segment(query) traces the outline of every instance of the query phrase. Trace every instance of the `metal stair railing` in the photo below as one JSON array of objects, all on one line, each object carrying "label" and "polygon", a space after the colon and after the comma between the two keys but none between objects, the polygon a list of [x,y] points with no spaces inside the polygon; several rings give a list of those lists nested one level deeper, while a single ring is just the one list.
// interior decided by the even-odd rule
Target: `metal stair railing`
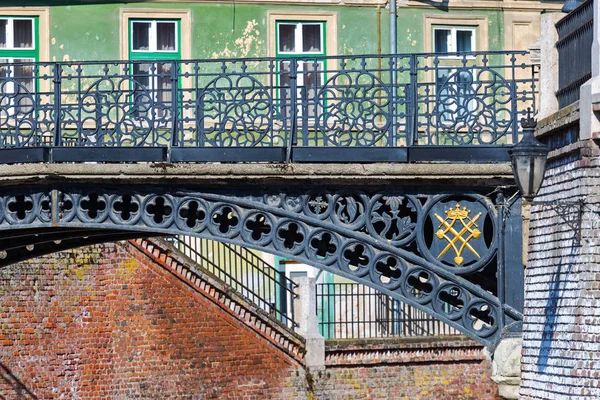
[{"label": "metal stair railing", "polygon": [[294,318],[293,300],[297,297],[294,290],[298,287],[293,281],[286,277],[284,272],[280,271],[248,249],[241,247],[206,239],[202,239],[189,236],[174,236],[165,238],[176,249],[196,263],[199,267],[209,272],[225,283],[234,291],[254,304],[292,330],[298,326]]},{"label": "metal stair railing", "polygon": [[321,311],[320,315],[319,330],[328,339],[373,338],[412,336],[433,336],[454,335],[459,334],[456,330],[443,322],[407,304],[398,301],[372,288],[356,283],[317,283],[316,298],[317,309]]}]

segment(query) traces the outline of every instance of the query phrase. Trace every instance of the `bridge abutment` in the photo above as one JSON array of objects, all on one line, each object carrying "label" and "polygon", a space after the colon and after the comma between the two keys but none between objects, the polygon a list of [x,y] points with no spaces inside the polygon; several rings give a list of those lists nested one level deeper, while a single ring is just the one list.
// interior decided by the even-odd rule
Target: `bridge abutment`
[{"label": "bridge abutment", "polygon": [[325,338],[319,333],[318,326],[318,318],[316,312],[316,283],[315,278],[307,277],[298,277],[295,280],[298,285],[298,299],[297,303],[298,312],[294,314],[299,316],[298,321],[299,326],[297,331],[305,338],[305,352],[304,359],[306,367],[312,372],[325,370]]},{"label": "bridge abutment", "polygon": [[493,353],[492,360],[492,380],[498,384],[499,396],[506,400],[519,399],[519,394],[521,375],[521,361],[522,337],[504,337],[500,342]]},{"label": "bridge abutment", "polygon": [[[600,232],[600,197],[597,190],[600,185],[600,149],[598,145],[600,98],[600,27],[600,11],[598,1],[586,3],[576,14],[543,17],[542,36],[552,37],[556,29],[553,23],[564,17],[562,44],[571,42],[581,47],[581,51],[591,51],[581,44],[593,34],[591,57],[591,79],[584,84],[561,87],[563,99],[571,90],[577,100],[559,110],[558,106],[538,122],[537,137],[550,147],[544,184],[532,205],[529,235],[529,252],[526,272],[522,359],[522,374],[520,398],[524,400],[550,400],[567,398],[590,399],[600,398],[600,390],[597,377],[600,372],[598,337],[600,330],[600,258],[598,253]],[[556,80],[559,75],[566,76],[578,57],[570,56],[560,61],[561,71],[556,68],[558,60],[550,42],[545,55],[542,47],[542,72],[552,72]],[[556,102],[555,92],[541,88],[541,104]]]}]

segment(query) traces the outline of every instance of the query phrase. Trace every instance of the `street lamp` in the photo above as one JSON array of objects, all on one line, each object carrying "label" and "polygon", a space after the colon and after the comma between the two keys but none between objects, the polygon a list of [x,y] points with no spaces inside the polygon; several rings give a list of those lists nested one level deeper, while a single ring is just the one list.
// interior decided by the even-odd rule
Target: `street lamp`
[{"label": "street lamp", "polygon": [[536,195],[541,185],[544,178],[547,157],[549,150],[547,146],[538,141],[535,137],[534,132],[537,122],[530,114],[529,108],[527,118],[521,118],[521,124],[524,134],[524,136],[520,142],[512,147],[509,151],[514,176],[519,190],[525,200],[531,203]]}]

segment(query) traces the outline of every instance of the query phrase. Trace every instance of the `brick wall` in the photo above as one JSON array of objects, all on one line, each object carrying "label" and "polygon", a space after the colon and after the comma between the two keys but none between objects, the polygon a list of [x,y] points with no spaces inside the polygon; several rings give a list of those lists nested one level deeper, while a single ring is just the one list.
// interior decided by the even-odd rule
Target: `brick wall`
[{"label": "brick wall", "polygon": [[138,398],[225,398],[243,393],[253,398],[266,398],[271,391],[280,389],[297,363],[193,290],[189,286],[164,270],[135,259],[121,244],[106,244],[99,246],[59,253],[1,270],[0,295],[0,360],[31,391],[42,399],[60,398],[113,399]]},{"label": "brick wall", "polygon": [[490,362],[485,349],[476,342],[461,336],[450,336],[437,338],[398,338],[363,341],[344,340],[328,342],[326,350],[326,366],[325,379],[319,381],[317,398],[328,398],[329,393],[337,393],[338,399],[374,398],[379,399],[393,398],[410,400],[423,399],[450,400],[461,399],[494,400],[498,399],[497,386],[490,378]]},{"label": "brick wall", "polygon": [[220,288],[199,281],[162,252],[139,241],[134,244],[106,244],[50,255],[0,270],[0,394],[8,399],[23,398],[58,399],[97,399],[232,398],[257,399],[496,399],[496,387],[490,379],[490,364],[485,350],[474,342],[457,339],[425,343],[405,342],[370,344],[362,343],[329,345],[327,353],[327,370],[310,373],[302,368],[292,337],[277,336],[243,312],[232,313],[241,307],[214,295]]},{"label": "brick wall", "polygon": [[[522,362],[521,399],[600,399],[600,274],[599,229],[600,225],[599,204],[600,168],[598,147],[592,140],[576,142],[567,146],[558,146],[550,155],[551,168],[547,171],[544,186],[535,201],[573,201],[585,197],[585,205],[581,207],[567,203],[552,205],[533,205],[531,215],[528,265],[526,273],[526,284]],[[576,110],[568,110],[548,120],[540,128],[551,143],[561,143],[560,136],[568,132],[560,126],[577,120]],[[577,238],[580,224],[582,237]],[[581,225],[578,214],[581,209]]]}]

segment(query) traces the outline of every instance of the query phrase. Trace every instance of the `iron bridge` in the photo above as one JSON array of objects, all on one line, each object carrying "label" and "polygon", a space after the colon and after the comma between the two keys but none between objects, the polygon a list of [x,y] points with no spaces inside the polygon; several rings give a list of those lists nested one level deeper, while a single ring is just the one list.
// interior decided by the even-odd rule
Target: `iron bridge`
[{"label": "iron bridge", "polygon": [[[92,243],[146,236],[169,235],[193,235],[265,251],[302,262],[376,288],[443,321],[492,349],[504,334],[521,331],[523,298],[522,225],[520,199],[510,178],[436,181],[434,175],[447,175],[448,162],[468,162],[486,165],[508,161],[507,149],[519,140],[518,115],[527,108],[535,109],[536,68],[523,62],[525,52],[486,53],[332,57],[315,59],[264,59],[153,61],[148,75],[134,74],[133,61],[0,64],[0,163],[3,170],[78,166],[100,170],[113,163],[142,163],[150,168],[169,170],[188,163],[213,165],[226,170],[230,162],[285,172],[292,179],[250,180],[180,180],[167,177],[144,183],[126,176],[103,184],[39,172],[43,179],[6,180],[0,193],[0,266],[44,254]],[[296,163],[341,163],[347,165],[377,165],[381,170],[416,161],[445,161],[417,180],[396,180],[394,184],[332,178],[293,179]]]}]

